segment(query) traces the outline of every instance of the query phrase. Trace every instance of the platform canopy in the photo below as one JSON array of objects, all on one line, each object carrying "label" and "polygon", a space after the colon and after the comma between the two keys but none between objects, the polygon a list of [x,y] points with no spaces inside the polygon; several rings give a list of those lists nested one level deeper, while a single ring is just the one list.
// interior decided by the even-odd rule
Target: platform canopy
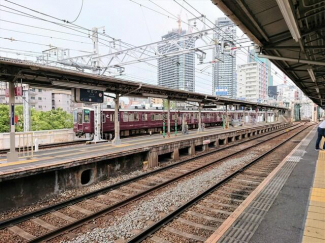
[{"label": "platform canopy", "polygon": [[248,37],[258,45],[261,52],[264,56],[268,58],[292,80],[310,99],[323,108],[325,108],[325,13],[325,1],[315,0],[213,0],[211,1],[219,7]]},{"label": "platform canopy", "polygon": [[149,97],[153,97],[178,101],[183,101],[196,102],[204,104],[237,105],[255,108],[257,107],[284,110],[288,108],[269,105],[226,98],[192,92],[177,90],[155,85],[152,85],[105,76],[76,71],[39,64],[31,62],[13,59],[0,58],[0,81],[16,82],[29,84],[33,86],[38,87],[57,89],[85,88],[87,89],[91,88],[104,91],[105,92],[119,94],[123,96],[140,97],[144,98]]}]

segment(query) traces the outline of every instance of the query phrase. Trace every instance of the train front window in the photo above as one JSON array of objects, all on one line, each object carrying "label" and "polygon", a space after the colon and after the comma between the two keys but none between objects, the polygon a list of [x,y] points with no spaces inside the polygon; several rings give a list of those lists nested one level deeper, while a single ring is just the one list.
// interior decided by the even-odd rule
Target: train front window
[{"label": "train front window", "polygon": [[86,123],[90,122],[90,111],[86,109],[84,111],[84,122]]},{"label": "train front window", "polygon": [[78,118],[77,115],[78,117],[77,113],[78,115],[77,110],[76,110],[74,111],[73,112],[73,123],[77,123],[78,119],[77,121]]},{"label": "train front window", "polygon": [[82,113],[80,112],[78,113],[77,114],[77,120],[78,124],[82,124]]}]

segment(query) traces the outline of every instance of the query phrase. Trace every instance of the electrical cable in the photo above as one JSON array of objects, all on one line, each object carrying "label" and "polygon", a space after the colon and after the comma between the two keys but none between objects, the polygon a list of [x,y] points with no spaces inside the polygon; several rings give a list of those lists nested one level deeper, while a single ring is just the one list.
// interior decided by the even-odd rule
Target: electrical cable
[{"label": "electrical cable", "polygon": [[79,17],[81,13],[83,6],[83,4],[84,0],[82,0],[82,4],[79,12],[78,15],[73,21],[69,22],[70,23],[74,23]]},{"label": "electrical cable", "polygon": [[92,43],[88,43],[74,40],[62,38],[50,36],[37,34],[27,32],[12,30],[13,29],[0,28],[1,29],[7,31],[18,33],[30,35],[44,37],[54,39],[67,41],[83,44],[92,45]]}]

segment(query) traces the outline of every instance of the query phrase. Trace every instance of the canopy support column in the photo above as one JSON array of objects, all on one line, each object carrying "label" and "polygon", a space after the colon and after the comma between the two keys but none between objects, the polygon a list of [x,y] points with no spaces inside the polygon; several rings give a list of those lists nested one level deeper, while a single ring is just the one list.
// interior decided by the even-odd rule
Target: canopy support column
[{"label": "canopy support column", "polygon": [[10,123],[10,152],[7,153],[7,161],[9,162],[13,162],[18,161],[18,153],[15,149],[15,85],[13,82],[9,82],[9,107],[10,111],[9,115]]},{"label": "canopy support column", "polygon": [[116,98],[114,100],[115,104],[114,121],[114,131],[115,135],[113,140],[112,143],[113,145],[117,145],[121,144],[120,133],[120,123],[119,106],[119,94],[116,94]]}]

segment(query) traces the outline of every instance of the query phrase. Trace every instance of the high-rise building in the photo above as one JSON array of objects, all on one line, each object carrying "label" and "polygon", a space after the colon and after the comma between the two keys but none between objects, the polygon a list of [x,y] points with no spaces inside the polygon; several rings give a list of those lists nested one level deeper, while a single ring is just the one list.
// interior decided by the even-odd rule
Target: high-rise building
[{"label": "high-rise building", "polygon": [[[195,54],[193,52],[169,57],[165,57],[158,59],[158,85],[174,89],[184,90],[193,92],[195,89]],[[176,44],[165,44],[158,46],[159,51],[167,54],[175,51],[179,50],[179,46],[187,48],[195,48],[195,43],[193,39],[186,40],[180,41]],[[162,40],[179,38],[181,36],[185,35],[187,31],[175,29],[170,32],[162,37]]]},{"label": "high-rise building", "polygon": [[214,51],[214,56],[215,60],[219,60],[214,64],[213,69],[212,94],[217,95],[235,98],[237,94],[236,73],[236,57],[232,53],[231,47],[235,46],[234,40],[236,37],[236,26],[229,18],[225,17],[217,18],[216,24],[217,28],[216,29],[215,39],[218,40],[221,45],[217,45]]},{"label": "high-rise building", "polygon": [[[273,77],[271,73],[271,64],[270,60],[266,58],[262,58],[258,57],[254,49],[249,51],[250,55],[248,55],[248,62],[256,62],[261,66],[261,70],[263,77],[265,77],[267,79],[265,83],[266,83],[267,86],[273,86]],[[264,80],[263,81],[264,83]]]},{"label": "high-rise building", "polygon": [[238,84],[237,91],[238,89],[237,96],[238,98],[243,99],[254,102],[263,103],[268,99],[267,80],[265,76],[264,70],[264,66],[256,62],[251,62],[246,64],[240,65],[238,68]]}]

